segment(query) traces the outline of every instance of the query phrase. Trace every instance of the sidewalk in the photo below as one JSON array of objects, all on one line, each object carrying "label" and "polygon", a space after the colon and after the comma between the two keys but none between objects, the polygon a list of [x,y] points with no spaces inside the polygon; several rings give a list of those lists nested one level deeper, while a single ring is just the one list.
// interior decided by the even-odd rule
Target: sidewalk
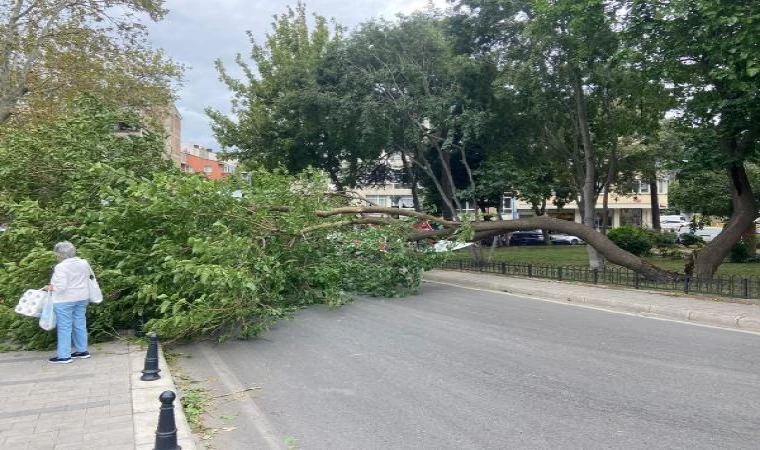
[{"label": "sidewalk", "polygon": [[[46,362],[53,352],[20,352],[0,353],[0,448],[18,450],[148,450],[153,449],[160,405],[159,394],[165,390],[176,390],[162,353],[160,357],[161,379],[151,382],[140,381],[146,350],[118,341],[90,346],[91,358],[57,365]],[[179,444],[184,450],[196,449],[178,399],[174,402]]]},{"label": "sidewalk", "polygon": [[663,293],[611,287],[596,286],[545,280],[503,276],[490,274],[441,270],[433,270],[424,274],[424,281],[448,283],[463,286],[498,291],[537,298],[604,308],[609,310],[629,312],[649,316],[754,332],[760,332],[760,305],[724,302],[704,297],[699,297],[673,293]]}]

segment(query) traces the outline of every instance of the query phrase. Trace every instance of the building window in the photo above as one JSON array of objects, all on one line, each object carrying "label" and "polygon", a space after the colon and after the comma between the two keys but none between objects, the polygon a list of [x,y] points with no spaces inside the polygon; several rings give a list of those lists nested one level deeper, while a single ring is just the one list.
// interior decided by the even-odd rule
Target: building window
[{"label": "building window", "polygon": [[658,183],[658,193],[663,194],[667,194],[668,192],[668,184],[669,186],[668,180],[658,180],[657,185]]},{"label": "building window", "polygon": [[502,212],[512,212],[513,210],[513,198],[504,196],[502,198]]},{"label": "building window", "polygon": [[370,195],[366,197],[368,201],[375,205],[383,207],[388,206],[387,202],[388,198],[387,196],[375,195]]},{"label": "building window", "polygon": [[398,205],[399,208],[413,208],[414,206],[413,198],[410,196],[404,196],[399,198]]},{"label": "building window", "polygon": [[464,206],[462,210],[460,210],[460,213],[464,213],[465,214],[470,213],[474,213],[475,212],[474,205],[470,206],[472,205],[468,202],[470,201],[465,201]]},{"label": "building window", "polygon": [[207,165],[204,168],[204,173],[209,174],[213,172],[213,170],[211,166]]},{"label": "building window", "polygon": [[650,193],[650,186],[649,182],[643,181],[639,181],[639,189],[638,193],[642,194],[646,194]]}]

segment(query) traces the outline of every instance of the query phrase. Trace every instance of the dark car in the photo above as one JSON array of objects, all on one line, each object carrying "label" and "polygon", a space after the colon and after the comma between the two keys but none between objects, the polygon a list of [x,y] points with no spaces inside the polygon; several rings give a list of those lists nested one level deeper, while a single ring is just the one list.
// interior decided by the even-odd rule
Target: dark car
[{"label": "dark car", "polygon": [[544,237],[542,232],[526,231],[528,232],[513,232],[509,240],[509,246],[532,245],[545,245]]}]

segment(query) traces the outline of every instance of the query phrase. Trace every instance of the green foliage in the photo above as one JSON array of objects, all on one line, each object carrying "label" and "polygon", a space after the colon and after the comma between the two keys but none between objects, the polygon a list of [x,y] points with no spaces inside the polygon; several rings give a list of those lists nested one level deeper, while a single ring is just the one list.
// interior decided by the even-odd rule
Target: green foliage
[{"label": "green foliage", "polygon": [[[669,203],[681,210],[700,213],[704,216],[714,216],[726,218],[730,217],[733,211],[730,182],[725,174],[712,170],[702,170],[692,165],[686,170],[679,174],[678,181],[669,185]],[[753,163],[745,163],[746,171],[752,185],[756,186],[760,185],[760,167]],[[753,191],[756,201],[760,201],[760,193]]]},{"label": "green foliage", "polygon": [[741,239],[732,246],[729,254],[729,258],[730,262],[737,263],[744,263],[750,261],[752,256],[749,244],[743,239]]},{"label": "green foliage", "polygon": [[[0,143],[0,158],[10,162],[13,170],[3,170],[0,197],[0,210],[11,218],[8,230],[0,234],[0,335],[31,348],[42,348],[52,343],[53,334],[41,331],[33,319],[18,317],[11,311],[24,289],[45,285],[54,261],[49,250],[56,241],[69,239],[93,265],[105,294],[105,303],[90,308],[89,329],[97,337],[145,323],[144,329],[158,332],[165,339],[189,338],[202,335],[220,338],[253,336],[306,303],[339,304],[345,300],[344,291],[382,295],[405,295],[419,287],[421,271],[431,266],[434,255],[416,251],[404,243],[405,227],[363,230],[359,228],[345,232],[349,243],[330,236],[339,235],[340,224],[329,225],[338,218],[319,218],[315,212],[341,206],[342,198],[323,194],[328,184],[322,173],[307,170],[297,177],[264,171],[253,171],[251,184],[232,177],[217,183],[170,168],[160,157],[164,142],[156,136],[113,136],[106,125],[118,117],[89,100],[58,121],[21,130],[6,130],[8,138]],[[31,178],[24,164],[42,147],[68,171],[51,162],[47,178]],[[385,243],[385,251],[371,250],[376,243]],[[356,248],[349,242],[354,239],[365,243]],[[244,198],[233,198],[233,191],[242,191]]]},{"label": "green foliage", "polygon": [[663,232],[659,230],[646,229],[648,230],[643,230],[648,236],[650,242],[652,246],[660,250],[666,250],[675,247],[676,239],[677,237],[675,233]]},{"label": "green foliage", "polygon": [[350,292],[360,292],[375,296],[393,297],[404,296],[416,291],[420,284],[423,272],[432,269],[442,258],[441,254],[429,253],[411,250],[402,233],[388,234],[387,230],[372,228],[353,231],[334,238],[339,248],[338,253],[343,256],[343,274],[351,274],[342,280],[342,288]]},{"label": "green foliage", "polygon": [[679,241],[682,245],[687,246],[703,245],[704,241],[702,237],[689,233],[684,233],[679,237]]},{"label": "green foliage", "polygon": [[0,5],[0,60],[2,66],[0,81],[0,123],[6,122],[12,115],[25,118],[45,119],[63,111],[71,100],[85,92],[93,94],[114,107],[134,106],[139,107],[169,105],[173,99],[173,85],[181,76],[182,67],[166,57],[161,50],[153,48],[149,43],[145,17],[156,23],[167,15],[164,0],[61,0],[49,1],[27,0],[4,0]]},{"label": "green foliage", "polygon": [[[234,121],[221,112],[211,109],[207,111],[212,120],[212,127],[217,138],[228,151],[244,161],[271,169],[283,167],[294,173],[314,167],[326,170],[338,188],[354,186],[357,182],[357,167],[361,160],[374,160],[379,152],[377,145],[368,146],[364,139],[369,133],[363,133],[365,117],[357,112],[360,100],[335,91],[342,87],[340,68],[327,56],[328,50],[339,45],[342,38],[342,28],[336,25],[331,29],[325,17],[314,15],[314,26],[309,27],[305,4],[299,2],[295,9],[288,7],[286,13],[276,16],[272,31],[263,43],[253,42],[251,56],[255,65],[255,70],[238,54],[236,63],[246,77],[242,80],[233,78],[219,60],[216,64],[222,79],[234,95],[232,110],[237,117]],[[340,165],[349,162],[345,170]]]},{"label": "green foliage", "polygon": [[647,255],[651,249],[652,245],[650,238],[647,232],[637,227],[629,226],[622,226],[608,231],[607,237],[619,247],[635,255],[640,256]]}]

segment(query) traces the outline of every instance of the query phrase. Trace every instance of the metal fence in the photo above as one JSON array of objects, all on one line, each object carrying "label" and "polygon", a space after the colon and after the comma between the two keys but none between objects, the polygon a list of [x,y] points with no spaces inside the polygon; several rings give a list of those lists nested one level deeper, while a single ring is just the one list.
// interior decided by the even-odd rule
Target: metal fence
[{"label": "metal fence", "polygon": [[649,280],[637,272],[623,268],[606,268],[601,270],[578,266],[562,266],[546,264],[537,264],[502,262],[479,262],[467,260],[449,260],[441,264],[440,268],[474,272],[480,272],[505,275],[579,282],[593,284],[616,285],[642,289],[658,290],[731,297],[735,298],[754,299],[760,298],[760,277],[754,276],[744,277],[731,275],[715,276],[708,279],[701,279],[697,277],[684,277],[679,280]]}]

